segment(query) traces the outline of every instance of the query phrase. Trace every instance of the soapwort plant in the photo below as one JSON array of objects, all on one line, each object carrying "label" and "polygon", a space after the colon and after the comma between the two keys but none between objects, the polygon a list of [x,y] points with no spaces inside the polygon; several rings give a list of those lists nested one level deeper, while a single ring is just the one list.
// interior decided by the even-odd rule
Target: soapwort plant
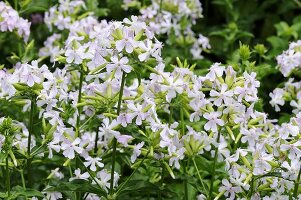
[{"label": "soapwort plant", "polygon": [[[274,119],[263,109],[260,89],[263,75],[259,68],[264,63],[271,64],[265,45],[259,44],[251,51],[249,45],[241,44],[228,63],[213,62],[207,70],[200,71],[197,65],[175,56],[171,63],[165,60],[163,52],[166,46],[179,42],[196,59],[202,59],[201,51],[211,48],[207,37],[194,33],[192,27],[202,15],[202,5],[197,1],[148,1],[142,5],[134,1],[124,1],[124,9],[139,8],[139,16],[132,15],[119,21],[101,19],[88,9],[92,2],[79,0],[61,0],[45,12],[44,22],[50,34],[45,40],[36,58],[29,53],[35,50],[28,31],[30,23],[19,17],[18,12],[7,3],[0,2],[0,31],[16,31],[25,41],[26,56],[15,57],[13,66],[1,66],[0,79],[1,116],[0,121],[0,156],[1,168],[0,199],[11,199],[53,200],[62,199],[78,200],[119,199],[253,199],[300,199],[301,157],[300,142],[301,117],[300,110],[300,82],[290,79],[270,93],[270,103],[279,113],[287,101],[294,110],[284,118]],[[274,59],[284,77],[298,77],[300,65],[300,41],[290,43],[288,49]],[[169,37],[164,44],[159,40],[165,36]]]}]

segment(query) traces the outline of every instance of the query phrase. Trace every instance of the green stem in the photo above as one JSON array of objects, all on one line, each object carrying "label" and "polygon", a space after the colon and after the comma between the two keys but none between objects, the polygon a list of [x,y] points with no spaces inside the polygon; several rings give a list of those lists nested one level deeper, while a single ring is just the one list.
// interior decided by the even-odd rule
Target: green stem
[{"label": "green stem", "polygon": [[163,165],[162,164],[161,171],[161,175],[160,186],[160,190],[158,195],[159,195],[158,199],[161,200],[162,200],[162,194],[164,179],[164,169],[165,169]]},{"label": "green stem", "polygon": [[192,160],[195,168],[197,172],[198,177],[204,190],[206,195],[208,195],[208,192],[203,182],[203,180],[201,176],[198,168],[195,161],[195,159],[193,156]]},{"label": "green stem", "polygon": [[253,194],[254,192],[254,179],[252,176],[250,187],[250,198]]},{"label": "green stem", "polygon": [[295,199],[297,199],[298,193],[299,185],[301,174],[301,167],[300,167],[297,178],[294,185],[294,190],[293,195]]},{"label": "green stem", "polygon": [[[79,107],[78,109],[78,113],[76,121],[76,137],[80,137],[81,136],[80,133],[80,116],[82,111],[82,107]],[[82,98],[82,88],[84,76],[84,74],[81,70],[80,72],[80,76],[79,87],[79,91],[78,96],[77,103],[80,103]]]},{"label": "green stem", "polygon": [[32,152],[31,151],[31,155],[33,158],[36,154],[37,156],[38,151],[42,149],[45,145],[47,143],[40,145],[39,147]]},{"label": "green stem", "polygon": [[[185,132],[185,125],[184,116],[183,107],[181,107],[180,112],[181,128],[181,135],[184,136]],[[188,185],[186,177],[184,181],[185,195],[185,200],[188,200]],[[183,166],[184,172],[185,177],[186,175],[186,167],[187,163],[185,163],[185,165]]]},{"label": "green stem", "polygon": [[31,165],[32,160],[31,155],[31,138],[33,134],[34,116],[36,101],[35,97],[32,97],[31,102],[31,106],[29,120],[29,133],[27,147],[27,167],[28,185],[30,188],[32,184],[31,169],[32,168]]},{"label": "green stem", "polygon": [[[209,195],[209,199],[212,199],[213,188],[214,180],[215,180],[216,166],[218,154],[218,147],[215,147],[214,164],[213,162],[212,176],[210,186]],[[217,143],[219,143],[220,139],[220,130],[218,133],[217,139]]]},{"label": "green stem", "polygon": [[169,120],[169,124],[171,124],[173,120],[172,118],[173,112],[173,108],[171,103],[170,105],[170,109]]},{"label": "green stem", "polygon": [[[78,92],[78,96],[77,103],[81,103],[82,95],[82,87],[84,78],[84,74],[82,70],[82,69],[78,72],[80,72],[79,89]],[[76,125],[75,129],[76,129],[75,137],[79,137],[81,136],[80,129],[80,118],[82,110],[82,107],[79,107],[78,109],[78,113],[76,121]],[[79,162],[77,157],[75,161],[76,168],[80,167],[79,166]],[[81,196],[80,192],[77,192],[76,195],[76,199],[80,199],[80,194]]]},{"label": "green stem", "polygon": [[181,127],[181,133],[183,137],[185,134],[185,125],[184,116],[183,107],[181,107],[180,112]]},{"label": "green stem", "polygon": [[92,120],[95,115],[95,113],[90,117],[88,118],[90,119],[85,120],[85,122],[79,127],[79,131],[89,122]]},{"label": "green stem", "polygon": [[23,189],[26,189],[25,181],[24,176],[24,172],[22,168],[20,171],[20,172],[22,184]]},{"label": "green stem", "polygon": [[[113,140],[113,144],[112,161],[111,173],[110,186],[110,194],[114,194],[113,193],[114,175],[115,169],[116,151],[117,145],[117,140],[114,136]],[[120,114],[122,99],[124,87],[125,85],[126,73],[123,72],[122,77],[120,89],[118,102],[117,109],[117,115],[119,115]]]},{"label": "green stem", "polygon": [[163,0],[160,0],[160,7],[159,10],[161,14],[162,12],[162,8]]},{"label": "green stem", "polygon": [[89,174],[91,178],[97,185],[101,190],[103,188],[95,178],[94,176],[89,169],[85,166],[83,162],[79,156],[78,157],[77,155],[78,159],[84,167]]},{"label": "green stem", "polygon": [[7,154],[6,161],[6,187],[8,195],[8,199],[10,196],[10,174],[8,162],[8,158],[9,158]]},{"label": "green stem", "polygon": [[71,164],[69,162],[68,166],[69,172],[70,177],[73,177],[73,174]]},{"label": "green stem", "polygon": [[18,10],[18,1],[16,0],[14,0],[14,8],[17,12]]},{"label": "green stem", "polygon": [[132,173],[126,180],[126,181],[121,184],[116,193],[117,195],[118,197],[118,195],[121,191],[123,187],[127,184],[130,179],[131,181],[131,179],[138,169],[140,168],[144,161],[147,157],[150,151],[148,151],[144,158],[142,160],[137,167]]},{"label": "green stem", "polygon": [[[190,199],[188,197],[188,185],[186,177],[185,177],[184,184],[185,199],[186,200]],[[185,176],[186,176],[187,172],[186,174],[186,169],[187,163],[184,162],[186,161],[182,162],[185,163],[183,166]]]},{"label": "green stem", "polygon": [[95,139],[94,149],[94,153],[97,154],[98,149],[97,144],[99,135],[98,137],[99,133],[99,132],[97,129]]}]

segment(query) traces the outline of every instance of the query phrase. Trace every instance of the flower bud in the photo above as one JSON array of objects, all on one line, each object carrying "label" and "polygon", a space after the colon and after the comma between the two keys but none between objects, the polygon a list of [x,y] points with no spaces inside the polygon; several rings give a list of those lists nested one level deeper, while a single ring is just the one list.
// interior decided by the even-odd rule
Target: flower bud
[{"label": "flower bud", "polygon": [[168,164],[164,161],[163,162],[163,163],[165,167],[173,179],[175,179],[175,176],[172,170]]},{"label": "flower bud", "polygon": [[239,54],[241,59],[244,61],[248,60],[250,57],[251,53],[248,45],[243,45],[245,44],[240,43]]},{"label": "flower bud", "polygon": [[257,44],[254,48],[255,52],[259,54],[260,56],[264,55],[267,51],[267,50],[263,44]]}]

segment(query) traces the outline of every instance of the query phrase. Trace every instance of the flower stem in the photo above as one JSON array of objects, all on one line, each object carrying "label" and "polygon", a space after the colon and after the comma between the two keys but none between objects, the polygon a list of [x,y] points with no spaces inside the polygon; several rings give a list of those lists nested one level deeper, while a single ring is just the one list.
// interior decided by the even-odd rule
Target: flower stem
[{"label": "flower stem", "polygon": [[251,198],[254,192],[254,177],[252,177],[250,185],[250,196]]},{"label": "flower stem", "polygon": [[160,190],[158,196],[159,196],[158,199],[161,200],[162,200],[162,194],[164,179],[164,167],[162,163],[161,171],[161,175],[160,186]]},{"label": "flower stem", "polygon": [[77,157],[78,159],[84,167],[89,174],[91,178],[97,185],[100,189],[104,188],[98,183],[100,182],[96,180],[94,176],[91,172],[84,164],[84,163],[78,155]]},{"label": "flower stem", "polygon": [[27,189],[26,188],[25,182],[23,169],[21,169],[20,172],[22,184],[23,189]]},{"label": "flower stem", "polygon": [[183,137],[185,134],[185,127],[184,116],[183,107],[181,107],[180,112],[181,127],[181,133]]},{"label": "flower stem", "polygon": [[[82,107],[79,107],[78,110],[78,114],[76,120],[75,134],[75,138],[81,136],[80,129],[80,116],[82,111]],[[80,103],[82,98],[82,87],[84,78],[84,74],[82,70],[78,71],[80,72],[80,78],[79,83],[78,96],[77,103]],[[77,158],[76,157],[75,163],[77,169],[79,166],[79,162]]]},{"label": "flower stem", "polygon": [[130,179],[131,181],[131,179],[138,169],[140,168],[144,161],[147,157],[150,152],[151,151],[148,151],[144,158],[142,160],[136,168],[126,180],[126,181],[121,184],[116,193],[118,195],[120,191],[121,193],[122,188],[127,184]]},{"label": "flower stem", "polygon": [[[75,136],[76,137],[81,137],[80,128],[80,118],[82,110],[82,107],[79,107],[78,110],[78,114],[76,119]],[[79,86],[78,91],[78,96],[77,103],[81,103],[82,95],[82,87],[84,78],[84,74],[82,70],[79,70],[80,74]],[[76,199],[80,199],[81,195],[81,193],[80,192],[76,192],[75,197],[76,195]],[[79,166],[79,162],[77,157],[75,161],[76,168],[80,167]]]},{"label": "flower stem", "polygon": [[[180,112],[181,128],[181,135],[184,136],[185,134],[185,127],[184,116],[183,107],[180,108]],[[185,200],[188,200],[188,185],[186,177],[184,181],[185,195]],[[183,167],[185,175],[186,175],[186,166],[187,164],[184,160],[185,165]]]},{"label": "flower stem", "polygon": [[99,132],[97,129],[95,139],[94,149],[94,153],[97,154],[98,148],[97,141],[98,143],[98,136],[99,138],[98,134],[99,136]]},{"label": "flower stem", "polygon": [[32,160],[31,155],[31,138],[33,134],[34,116],[36,101],[35,97],[32,97],[31,102],[30,114],[29,119],[29,131],[27,147],[27,173],[28,181],[28,185],[30,188],[32,184],[31,169],[31,164]]},{"label": "flower stem", "polygon": [[8,197],[9,199],[10,197],[10,174],[8,162],[8,156],[7,154],[6,161],[6,186]]},{"label": "flower stem", "polygon": [[163,0],[160,0],[160,9],[159,7],[160,14],[162,12],[162,8]]},{"label": "flower stem", "polygon": [[[188,200],[189,200],[188,195],[188,185],[186,177],[185,177],[184,184],[184,190],[185,198],[183,199]],[[186,176],[187,175],[186,170],[187,163],[184,161],[184,163],[183,167],[185,176]]]},{"label": "flower stem", "polygon": [[[210,185],[209,194],[209,199],[212,199],[213,188],[214,180],[215,180],[216,166],[218,154],[218,147],[215,147],[214,163],[213,164],[212,176]],[[217,143],[219,143],[220,139],[220,130],[218,133],[217,139]]]},{"label": "flower stem", "polygon": [[293,195],[295,199],[297,199],[298,193],[299,185],[301,174],[301,166],[298,173],[297,179],[295,180],[294,189]]},{"label": "flower stem", "polygon": [[[78,109],[78,113],[76,121],[76,137],[80,137],[81,136],[80,133],[80,117],[82,109],[82,107],[79,107]],[[78,96],[77,103],[80,103],[82,98],[82,88],[84,76],[84,74],[81,70],[80,72],[80,76],[79,87],[79,91]]]},{"label": "flower stem", "polygon": [[193,163],[198,175],[199,179],[204,190],[206,195],[208,195],[208,192],[204,184],[201,176],[199,170],[195,161],[195,160],[194,156],[192,159]]},{"label": "flower stem", "polygon": [[[114,176],[115,168],[116,152],[117,144],[117,140],[114,136],[113,140],[113,144],[112,161],[111,173],[110,186],[110,194],[114,193],[113,192]],[[122,77],[120,89],[118,102],[117,107],[117,115],[119,115],[120,114],[122,99],[124,87],[125,85],[126,73],[123,72]]]},{"label": "flower stem", "polygon": [[172,104],[170,104],[170,108],[169,119],[169,125],[172,123],[173,119],[172,117],[173,113],[173,109]]}]

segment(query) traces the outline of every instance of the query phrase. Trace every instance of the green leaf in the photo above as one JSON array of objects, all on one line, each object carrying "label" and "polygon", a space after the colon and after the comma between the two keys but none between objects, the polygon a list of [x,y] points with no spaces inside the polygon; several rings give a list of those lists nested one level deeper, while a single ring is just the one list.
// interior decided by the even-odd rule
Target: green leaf
[{"label": "green leaf", "polygon": [[106,8],[99,8],[99,2],[94,0],[87,0],[86,3],[87,10],[93,12],[96,16],[100,17],[103,16],[107,16],[110,10]]},{"label": "green leaf", "polygon": [[0,193],[0,198],[9,199],[15,199],[21,196],[30,197],[44,197],[44,195],[39,191],[32,189],[24,189],[23,187],[19,186],[15,186],[14,188],[13,186],[10,197],[11,198],[7,198],[7,194],[5,193]]},{"label": "green leaf", "polygon": [[271,53],[270,51],[271,56],[275,56],[279,54],[285,49],[288,47],[288,41],[279,37],[275,36],[272,36],[267,38],[267,41],[271,44],[272,48]]},{"label": "green leaf", "polygon": [[28,14],[36,12],[42,12],[48,10],[51,4],[50,5],[51,1],[49,0],[31,0],[31,2],[26,2],[25,4],[21,5],[21,10],[19,12],[22,14]]},{"label": "green leaf", "polygon": [[107,195],[105,190],[101,188],[99,188],[93,185],[89,182],[84,180],[74,180],[70,182],[62,182],[56,183],[52,185],[51,183],[50,187],[45,191],[56,191],[63,192],[67,191],[80,192],[84,192],[96,194],[103,196],[105,196]]},{"label": "green leaf", "polygon": [[124,188],[120,191],[120,195],[123,194],[132,192],[152,190],[154,191],[159,190],[159,186],[156,185],[152,183],[146,181],[140,180],[132,180],[128,182]]}]

